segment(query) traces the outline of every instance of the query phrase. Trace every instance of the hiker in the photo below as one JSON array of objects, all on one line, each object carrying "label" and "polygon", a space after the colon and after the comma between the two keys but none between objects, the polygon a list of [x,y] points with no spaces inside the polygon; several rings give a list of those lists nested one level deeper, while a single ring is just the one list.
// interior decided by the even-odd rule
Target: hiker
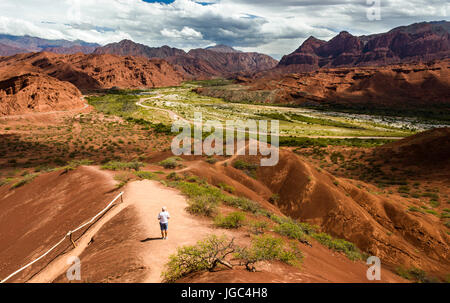
[{"label": "hiker", "polygon": [[158,218],[160,225],[162,237],[162,239],[166,240],[168,237],[168,220],[170,219],[170,215],[168,211],[167,212],[167,207],[163,207],[162,210],[163,211],[159,213]]}]

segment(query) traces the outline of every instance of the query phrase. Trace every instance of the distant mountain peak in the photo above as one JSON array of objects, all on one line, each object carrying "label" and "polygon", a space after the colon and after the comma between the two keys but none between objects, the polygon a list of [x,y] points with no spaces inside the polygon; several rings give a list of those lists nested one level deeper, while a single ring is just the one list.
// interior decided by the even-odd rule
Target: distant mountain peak
[{"label": "distant mountain peak", "polygon": [[242,51],[239,51],[229,46],[222,44],[217,44],[219,45],[211,46],[204,49],[217,52],[228,53],[239,53]]},{"label": "distant mountain peak", "polygon": [[325,67],[383,65],[407,62],[417,60],[429,60],[446,58],[450,57],[450,22],[444,21],[423,22],[397,27],[387,32],[363,36],[355,36],[346,31],[342,31],[329,41],[319,40],[311,36],[294,52],[283,57],[278,66],[297,65],[299,71],[309,71]]},{"label": "distant mountain peak", "polygon": [[185,55],[184,51],[180,49],[172,48],[166,45],[159,47],[151,47],[143,44],[137,43],[129,39],[125,39],[119,42],[108,44],[102,47],[97,48],[94,53],[97,54],[112,54],[124,56],[137,56],[149,58],[165,58],[173,56]]}]

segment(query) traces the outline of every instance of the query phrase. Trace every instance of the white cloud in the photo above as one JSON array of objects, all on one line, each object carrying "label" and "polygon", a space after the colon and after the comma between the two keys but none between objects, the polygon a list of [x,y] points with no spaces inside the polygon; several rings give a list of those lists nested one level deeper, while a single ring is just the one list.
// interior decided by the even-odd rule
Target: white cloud
[{"label": "white cloud", "polygon": [[365,0],[198,0],[177,0],[171,4],[147,3],[141,0],[67,0],[63,1],[43,0],[0,0],[0,32],[16,35],[27,34],[51,39],[62,38],[72,40],[79,39],[102,44],[119,41],[125,38],[152,46],[168,45],[185,49],[200,47],[217,43],[229,44],[243,50],[265,52],[279,57],[296,49],[303,40],[312,35],[322,39],[329,39],[343,29],[355,34],[365,34],[385,31],[397,26],[416,22],[446,19],[449,6],[446,0],[381,0],[381,21],[369,21],[366,17],[367,4]]},{"label": "white cloud", "polygon": [[202,39],[203,35],[199,32],[189,27],[185,26],[181,31],[174,29],[165,29],[161,30],[161,34],[165,37],[174,38],[197,39]]}]

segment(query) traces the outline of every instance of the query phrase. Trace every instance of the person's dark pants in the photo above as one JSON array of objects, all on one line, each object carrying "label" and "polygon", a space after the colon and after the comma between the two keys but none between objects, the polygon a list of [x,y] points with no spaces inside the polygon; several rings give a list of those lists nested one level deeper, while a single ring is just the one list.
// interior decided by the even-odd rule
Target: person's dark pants
[{"label": "person's dark pants", "polygon": [[167,231],[168,229],[168,223],[160,223],[161,231]]}]

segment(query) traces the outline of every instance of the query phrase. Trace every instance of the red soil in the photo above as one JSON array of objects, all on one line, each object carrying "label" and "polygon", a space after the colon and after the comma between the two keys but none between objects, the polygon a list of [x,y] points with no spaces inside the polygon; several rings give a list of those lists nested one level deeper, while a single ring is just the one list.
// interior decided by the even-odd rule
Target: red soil
[{"label": "red soil", "polygon": [[[69,231],[81,225],[105,207],[113,199],[115,183],[107,173],[97,171],[89,167],[80,167],[79,169],[65,173],[61,170],[39,176],[29,184],[13,189],[8,186],[0,187],[0,240],[0,275],[2,279],[16,270],[35,259],[54,245]],[[57,249],[38,262],[11,279],[10,282],[21,282],[26,281],[39,270],[47,264],[60,253],[71,247],[69,239]],[[78,238],[85,230],[74,233],[74,239]]]},{"label": "red soil", "polygon": [[391,164],[414,168],[418,174],[429,174],[430,171],[438,171],[442,172],[445,179],[450,181],[450,128],[439,128],[417,134],[395,142],[381,146],[375,149],[375,154],[377,158],[386,160]]},{"label": "red soil", "polygon": [[79,109],[83,107],[84,103],[81,98],[82,96],[79,90],[73,85],[67,82],[63,82],[49,76],[37,74],[25,74],[20,76],[11,78],[0,82],[0,115],[15,115],[33,112],[40,112],[59,111],[75,109]]},{"label": "red soil", "polygon": [[[355,243],[363,251],[381,258],[382,263],[392,268],[399,265],[406,267],[419,267],[430,273],[443,277],[450,271],[449,248],[450,240],[443,225],[439,224],[431,214],[417,214],[407,212],[408,201],[400,197],[385,198],[361,189],[344,179],[338,179],[323,171],[318,171],[291,152],[281,150],[279,164],[273,167],[259,167],[256,180],[249,177],[242,172],[229,167],[192,168],[191,172],[206,178],[214,183],[220,181],[236,187],[236,192],[256,200],[265,204],[272,193],[279,194],[279,199],[275,204],[284,214],[321,227],[323,231]],[[251,157],[243,157],[248,161],[252,161]]]}]

